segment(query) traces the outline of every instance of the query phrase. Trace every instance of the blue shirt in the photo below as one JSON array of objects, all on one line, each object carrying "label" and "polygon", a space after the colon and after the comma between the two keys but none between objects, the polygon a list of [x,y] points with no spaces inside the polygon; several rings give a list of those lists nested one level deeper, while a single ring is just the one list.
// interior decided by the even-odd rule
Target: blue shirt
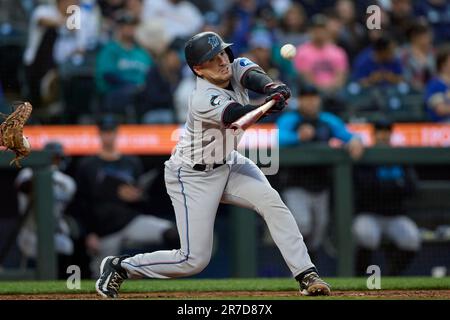
[{"label": "blue shirt", "polygon": [[341,119],[331,113],[325,112],[319,112],[318,117],[313,120],[305,119],[298,111],[291,111],[283,114],[278,118],[277,123],[279,130],[279,146],[293,146],[302,143],[299,139],[297,131],[301,124],[308,123],[314,126],[315,130],[315,136],[310,142],[327,142],[332,138],[336,138],[346,143],[350,141],[355,135],[349,132]]},{"label": "blue shirt", "polygon": [[450,121],[450,116],[443,117],[437,114],[433,106],[437,101],[443,101],[450,105],[450,86],[441,79],[439,78],[434,78],[429,81],[426,87],[425,94],[426,110],[431,119],[435,122],[439,122]]},{"label": "blue shirt", "polygon": [[[369,76],[374,72],[383,70],[390,71],[395,74],[401,75],[403,71],[400,59],[395,58],[388,62],[380,63],[375,60],[374,50],[370,47],[363,50],[356,58],[353,67],[352,79],[355,81],[358,81],[365,78]],[[384,80],[381,84],[388,84]]]}]

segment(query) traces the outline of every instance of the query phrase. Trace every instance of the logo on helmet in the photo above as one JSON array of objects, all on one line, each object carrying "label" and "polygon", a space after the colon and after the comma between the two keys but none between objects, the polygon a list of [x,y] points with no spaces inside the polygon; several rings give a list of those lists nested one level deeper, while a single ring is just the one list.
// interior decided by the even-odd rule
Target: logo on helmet
[{"label": "logo on helmet", "polygon": [[219,39],[215,36],[212,36],[208,37],[208,44],[210,44],[211,45],[211,49],[215,49],[220,43]]}]

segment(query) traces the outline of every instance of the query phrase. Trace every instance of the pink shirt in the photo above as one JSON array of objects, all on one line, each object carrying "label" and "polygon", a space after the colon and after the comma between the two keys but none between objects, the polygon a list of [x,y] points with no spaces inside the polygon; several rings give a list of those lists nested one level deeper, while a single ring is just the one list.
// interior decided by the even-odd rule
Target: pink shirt
[{"label": "pink shirt", "polygon": [[335,81],[335,78],[339,72],[348,71],[348,61],[347,56],[344,50],[334,44],[328,44],[321,48],[314,47],[310,41],[301,45],[297,49],[297,54],[294,60],[295,67],[299,73],[312,73],[315,84],[320,87],[326,87]]}]

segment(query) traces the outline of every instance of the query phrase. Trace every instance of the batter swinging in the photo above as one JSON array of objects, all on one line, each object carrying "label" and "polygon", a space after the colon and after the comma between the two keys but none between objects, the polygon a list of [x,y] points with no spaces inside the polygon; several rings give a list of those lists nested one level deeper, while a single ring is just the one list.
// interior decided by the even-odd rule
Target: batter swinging
[{"label": "batter swinging", "polygon": [[191,276],[200,272],[209,264],[213,245],[213,230],[216,212],[220,202],[251,208],[260,214],[267,224],[271,235],[295,278],[300,284],[300,292],[305,295],[330,295],[330,286],[318,277],[316,268],[311,261],[302,237],[291,213],[261,171],[253,162],[236,151],[237,144],[243,134],[235,135],[227,127],[241,117],[260,106],[249,105],[248,89],[267,95],[266,101],[276,100],[270,112],[281,112],[291,94],[289,88],[283,84],[275,84],[258,65],[245,58],[234,58],[229,44],[223,42],[220,36],[212,32],[204,32],[194,36],[186,43],[185,54],[188,65],[197,76],[197,85],[191,96],[185,131],[171,157],[165,164],[165,184],[174,208],[181,245],[181,249],[168,251],[159,251],[131,256],[112,256],[104,258],[100,267],[101,276],[96,283],[96,290],[101,296],[115,298],[122,282],[128,278],[157,278],[162,279]]}]

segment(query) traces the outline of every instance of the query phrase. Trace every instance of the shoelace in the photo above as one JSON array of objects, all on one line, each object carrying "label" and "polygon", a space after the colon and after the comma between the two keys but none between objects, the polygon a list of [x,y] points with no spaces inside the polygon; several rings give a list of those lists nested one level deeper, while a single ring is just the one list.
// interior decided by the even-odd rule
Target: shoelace
[{"label": "shoelace", "polygon": [[124,279],[125,278],[121,277],[119,273],[115,272],[111,279],[109,285],[108,283],[108,287],[112,287],[112,290],[113,288],[115,292],[118,292],[122,283],[123,283]]},{"label": "shoelace", "polygon": [[310,282],[318,279],[318,275],[317,277],[314,273],[311,273],[304,277],[303,281],[301,282],[305,285],[303,286],[308,286],[308,285]]}]

